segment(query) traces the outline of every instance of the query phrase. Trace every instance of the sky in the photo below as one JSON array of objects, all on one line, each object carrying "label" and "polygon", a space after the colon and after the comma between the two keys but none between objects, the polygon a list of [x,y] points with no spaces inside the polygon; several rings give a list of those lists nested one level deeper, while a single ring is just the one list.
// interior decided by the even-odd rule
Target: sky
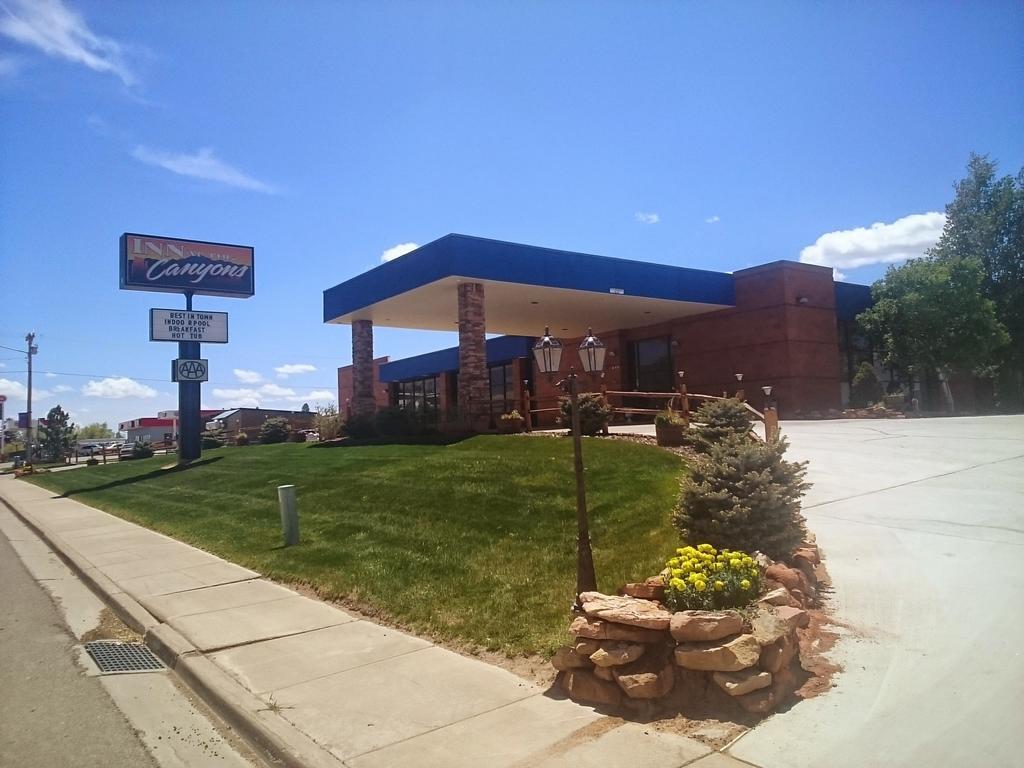
[{"label": "sky", "polygon": [[[34,410],[38,416],[59,402],[77,423],[118,422],[176,408],[176,387],[169,382],[174,344],[147,341],[149,307],[184,307],[181,295],[118,290],[118,237],[128,231],[254,246],[256,295],[248,299],[197,297],[195,308],[230,312],[230,343],[202,347],[212,370],[203,390],[203,407],[316,405],[336,398],[336,368],[352,359],[349,328],[322,324],[322,290],[449,232],[726,272],[782,258],[832,266],[840,279],[870,284],[891,264],[920,256],[941,234],[944,209],[972,151],[990,155],[1007,174],[1024,167],[1024,6],[1018,2],[779,3],[613,2],[135,2],[67,0],[0,0],[0,346],[23,349],[26,332],[36,332]],[[452,334],[377,328],[374,352],[394,359],[456,343]],[[25,355],[0,347],[0,394],[8,395],[7,416],[24,409]]]}]

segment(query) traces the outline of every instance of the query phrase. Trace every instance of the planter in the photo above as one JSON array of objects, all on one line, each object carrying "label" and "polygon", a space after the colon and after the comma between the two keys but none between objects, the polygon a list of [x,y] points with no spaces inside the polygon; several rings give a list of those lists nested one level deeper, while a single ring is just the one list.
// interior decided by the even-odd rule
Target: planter
[{"label": "planter", "polygon": [[683,445],[685,432],[689,428],[685,425],[681,424],[668,424],[656,422],[655,426],[656,432],[656,441],[659,446],[679,447]]},{"label": "planter", "polygon": [[510,419],[498,418],[497,423],[499,432],[503,434],[511,434],[523,432],[524,419]]}]

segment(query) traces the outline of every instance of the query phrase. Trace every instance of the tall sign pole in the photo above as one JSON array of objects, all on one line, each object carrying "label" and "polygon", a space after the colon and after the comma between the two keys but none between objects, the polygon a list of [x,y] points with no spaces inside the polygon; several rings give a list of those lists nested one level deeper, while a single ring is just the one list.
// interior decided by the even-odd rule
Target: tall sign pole
[{"label": "tall sign pole", "polygon": [[35,334],[31,332],[26,335],[27,349],[27,412],[28,422],[26,432],[26,464],[32,465],[33,447],[32,398],[33,382],[32,359],[38,348],[33,345]]},{"label": "tall sign pole", "polygon": [[[201,455],[201,385],[200,381],[178,379],[179,400],[179,418],[180,437],[178,441],[179,463],[186,463],[199,459]],[[200,356],[200,343],[196,341],[179,341],[179,359],[188,360],[198,360]],[[192,312],[192,292],[186,292],[186,311]]]},{"label": "tall sign pole", "polygon": [[150,309],[150,341],[178,342],[178,358],[172,361],[172,381],[178,384],[179,403],[177,420],[179,463],[188,463],[201,457],[201,383],[208,380],[208,361],[201,359],[201,343],[227,343],[227,313],[193,311],[193,296],[200,295],[247,298],[254,294],[254,249],[248,246],[148,235],[125,233],[120,238],[120,289],[181,293],[185,295],[186,310]]}]

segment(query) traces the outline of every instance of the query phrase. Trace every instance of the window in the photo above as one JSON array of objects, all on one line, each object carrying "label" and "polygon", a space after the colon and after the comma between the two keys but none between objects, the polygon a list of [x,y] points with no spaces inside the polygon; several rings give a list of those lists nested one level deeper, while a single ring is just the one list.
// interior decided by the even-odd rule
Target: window
[{"label": "window", "polygon": [[438,409],[437,382],[436,376],[395,383],[395,404],[402,409],[414,412],[424,412]]},{"label": "window", "polygon": [[489,366],[490,394],[490,406],[492,415],[497,416],[510,411],[519,407],[518,400],[518,389],[512,362]]}]

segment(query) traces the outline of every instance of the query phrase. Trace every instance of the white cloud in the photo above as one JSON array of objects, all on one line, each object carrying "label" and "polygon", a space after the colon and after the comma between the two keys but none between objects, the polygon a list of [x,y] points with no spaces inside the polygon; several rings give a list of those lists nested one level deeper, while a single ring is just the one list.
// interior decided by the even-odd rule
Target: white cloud
[{"label": "white cloud", "polygon": [[46,372],[45,375],[46,378],[56,378],[58,374],[57,374],[50,372]]},{"label": "white cloud", "polygon": [[840,269],[854,269],[870,265],[900,262],[924,256],[927,250],[935,245],[942,233],[946,218],[943,213],[930,212],[905,216],[891,223],[876,222],[870,226],[830,232],[822,235],[813,244],[802,249],[799,260],[804,263],[834,267],[838,279],[846,278]]},{"label": "white cloud", "polygon": [[274,187],[248,175],[216,157],[212,148],[202,148],[193,154],[168,152],[152,149],[139,145],[131,152],[134,158],[144,163],[160,167],[179,175],[211,181],[238,188],[271,194],[275,192]]},{"label": "white cloud", "polygon": [[408,242],[398,244],[389,248],[382,252],[381,257],[381,262],[388,262],[400,257],[418,248],[419,244],[412,242]]},{"label": "white cloud", "polygon": [[232,370],[235,376],[240,382],[250,384],[256,384],[263,381],[263,377],[259,372],[237,368]]},{"label": "white cloud", "polygon": [[634,219],[639,222],[645,224],[657,224],[660,220],[659,214],[655,212],[636,212],[634,215]]},{"label": "white cloud", "polygon": [[258,390],[246,388],[231,389],[213,388],[213,396],[218,399],[219,407],[259,407],[261,403],[261,396]]},{"label": "white cloud", "polygon": [[[5,395],[12,400],[26,400],[27,396],[27,389],[25,385],[19,381],[4,378],[0,378],[0,393]],[[48,390],[37,387],[33,387],[33,403],[52,397],[52,392]]]},{"label": "white cloud", "polygon": [[67,385],[61,384],[53,388],[53,392],[57,393],[61,393],[74,391],[73,387]]},{"label": "white cloud", "polygon": [[310,364],[286,364],[273,368],[280,378],[286,378],[293,375],[315,372],[317,370],[316,367]]},{"label": "white cloud", "polygon": [[65,6],[61,0],[8,0],[0,4],[3,15],[0,19],[0,33],[22,44],[36,48],[47,55],[83,65],[96,72],[115,74],[125,85],[132,86],[137,78],[124,62],[122,46],[114,40],[95,34],[77,12]]},{"label": "white cloud", "polygon": [[157,396],[157,391],[151,387],[147,386],[127,377],[109,377],[98,381],[90,380],[82,389],[82,394],[87,397],[95,397],[111,399],[138,398],[152,398]]},{"label": "white cloud", "polygon": [[322,401],[333,401],[336,399],[337,393],[329,390],[312,390],[303,400]]},{"label": "white cloud", "polygon": [[710,224],[714,224],[720,222],[720,218],[717,214],[710,217],[704,219],[705,223]]},{"label": "white cloud", "polygon": [[285,387],[272,383],[268,383],[260,387],[261,394],[272,397],[286,397],[295,395],[295,391],[291,388]]}]

